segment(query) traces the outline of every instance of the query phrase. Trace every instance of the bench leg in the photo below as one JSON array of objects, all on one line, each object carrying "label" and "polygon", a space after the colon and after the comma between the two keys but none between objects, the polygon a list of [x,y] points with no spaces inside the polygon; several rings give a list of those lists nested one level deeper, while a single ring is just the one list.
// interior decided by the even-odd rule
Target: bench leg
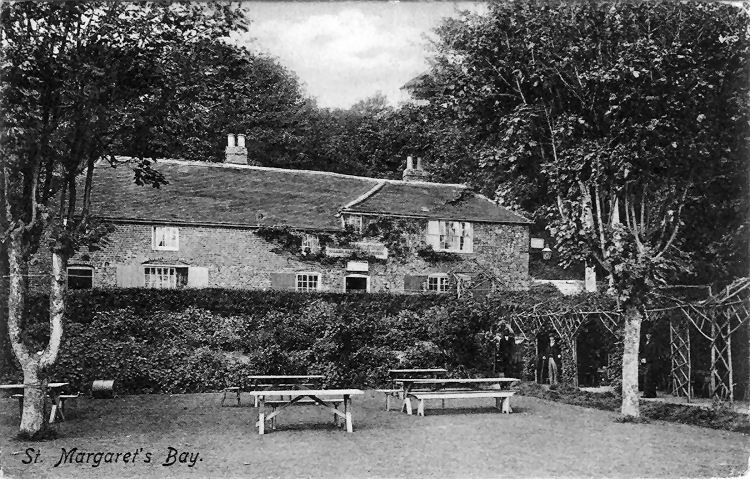
[{"label": "bench leg", "polygon": [[221,400],[220,407],[223,407],[226,397],[226,389],[225,391],[224,389],[222,398]]},{"label": "bench leg", "polygon": [[445,409],[445,401],[443,398],[441,401],[442,409]]},{"label": "bench leg", "polygon": [[510,406],[510,399],[509,397],[506,397],[502,398],[496,398],[496,407],[501,410],[502,413],[507,414],[511,413],[512,411],[511,407]]},{"label": "bench leg", "polygon": [[417,415],[420,416],[424,417],[425,415],[425,401],[424,399],[420,399],[418,403],[418,408]]},{"label": "bench leg", "polygon": [[389,411],[390,399],[390,395],[391,394],[387,393],[385,395],[385,410],[388,411]]},{"label": "bench leg", "polygon": [[256,395],[256,400],[258,404],[259,409],[258,410],[258,421],[259,435],[263,435],[265,431],[265,408],[264,399],[257,399]]},{"label": "bench leg", "polygon": [[[334,426],[338,427],[338,416],[335,412],[333,415],[333,422]],[[334,403],[334,409],[338,410],[338,403]]]},{"label": "bench leg", "polygon": [[241,392],[238,388],[237,393],[237,406],[239,407],[241,404]]},{"label": "bench leg", "polygon": [[410,398],[406,397],[405,397],[403,401],[402,411],[404,411],[405,410],[408,415],[412,415],[413,413]]},{"label": "bench leg", "polygon": [[351,401],[348,395],[344,397],[344,409],[345,413],[346,425],[347,432],[353,432],[352,416],[351,411]]}]

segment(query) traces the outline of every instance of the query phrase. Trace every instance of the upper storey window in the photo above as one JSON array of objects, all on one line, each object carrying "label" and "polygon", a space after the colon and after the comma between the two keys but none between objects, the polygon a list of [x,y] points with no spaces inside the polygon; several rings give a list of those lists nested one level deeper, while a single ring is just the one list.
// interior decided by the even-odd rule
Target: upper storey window
[{"label": "upper storey window", "polygon": [[437,251],[468,253],[473,252],[473,227],[471,222],[451,221],[433,220],[428,222],[427,239],[427,243],[432,245],[433,249]]},{"label": "upper storey window", "polygon": [[154,226],[152,229],[152,250],[173,251],[179,251],[179,229],[176,227],[172,227]]}]

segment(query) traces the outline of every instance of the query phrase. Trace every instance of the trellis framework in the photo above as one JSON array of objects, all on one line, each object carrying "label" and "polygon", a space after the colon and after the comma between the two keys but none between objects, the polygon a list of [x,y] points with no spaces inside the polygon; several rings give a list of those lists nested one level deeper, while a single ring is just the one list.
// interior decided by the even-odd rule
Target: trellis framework
[{"label": "trellis framework", "polygon": [[[691,325],[710,342],[711,363],[710,368],[710,396],[734,402],[734,368],[732,362],[732,336],[750,317],[750,279],[745,278],[734,283],[717,295],[710,295],[709,289],[709,298],[701,301],[688,302],[658,293],[660,299],[668,299],[672,304],[667,307],[649,309],[645,311],[647,319],[656,321],[664,319],[669,311],[677,312],[682,318],[670,314],[669,321],[671,366],[670,371],[673,395],[685,396],[689,402],[693,395],[691,383],[692,373],[689,330]],[[563,380],[578,386],[576,339],[583,324],[597,319],[613,336],[618,337],[623,315],[618,311],[598,310],[588,311],[576,308],[556,309],[548,303],[538,305],[530,311],[516,311],[509,317],[512,328],[528,341],[535,339],[538,334],[545,331],[555,332],[565,347],[563,354]]]},{"label": "trellis framework", "polygon": [[599,310],[590,311],[580,310],[574,307],[569,309],[551,310],[542,310],[543,305],[539,305],[529,312],[517,312],[511,315],[510,319],[512,328],[520,333],[523,338],[528,341],[534,340],[540,332],[554,331],[565,347],[562,352],[563,370],[563,380],[578,387],[577,344],[577,338],[582,326],[592,320],[598,320],[616,338],[620,327],[621,316],[619,312]]},{"label": "trellis framework", "polygon": [[[732,336],[750,317],[750,278],[744,278],[733,283],[717,295],[710,295],[706,300],[695,302],[685,302],[665,295],[661,296],[677,304],[657,311],[679,310],[687,321],[704,337],[710,342],[710,397],[734,402],[734,390],[735,380],[732,359]],[[685,358],[679,352],[684,350],[683,342],[686,334],[675,335],[672,342],[673,382],[677,375],[677,382],[681,384],[685,373],[690,377],[689,339],[687,344],[688,354]],[[678,390],[690,399],[691,395],[688,378],[688,387]],[[678,350],[678,356],[673,353]]]}]

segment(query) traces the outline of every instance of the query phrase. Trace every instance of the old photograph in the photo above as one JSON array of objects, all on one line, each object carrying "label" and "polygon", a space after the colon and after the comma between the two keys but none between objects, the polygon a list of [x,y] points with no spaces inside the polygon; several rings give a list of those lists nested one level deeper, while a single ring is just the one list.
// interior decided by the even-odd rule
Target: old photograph
[{"label": "old photograph", "polygon": [[479,1],[0,1],[0,478],[655,478],[750,477],[750,4],[740,2],[499,0]]}]

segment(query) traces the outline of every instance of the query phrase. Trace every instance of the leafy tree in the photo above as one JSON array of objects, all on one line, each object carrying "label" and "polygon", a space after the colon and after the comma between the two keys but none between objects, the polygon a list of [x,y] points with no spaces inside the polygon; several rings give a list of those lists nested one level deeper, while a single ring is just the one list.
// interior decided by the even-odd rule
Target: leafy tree
[{"label": "leafy tree", "polygon": [[607,272],[625,314],[625,349],[623,357],[623,414],[638,416],[637,365],[642,309],[649,292],[660,284],[685,279],[697,257],[720,266],[704,271],[704,279],[737,274],[730,261],[742,258],[741,275],[747,272],[747,231],[740,226],[749,203],[744,163],[747,156],[746,134],[748,122],[748,15],[729,5],[692,3],[535,5],[517,3],[493,3],[487,15],[469,14],[441,25],[432,75],[435,86],[428,96],[432,106],[439,106],[469,141],[475,169],[483,174],[486,184],[496,184],[496,197],[545,218],[564,261],[597,261]]},{"label": "leafy tree", "polygon": [[[2,51],[2,128],[0,132],[0,159],[3,179],[3,235],[9,266],[8,331],[12,350],[22,369],[26,387],[20,432],[35,438],[45,430],[44,404],[45,372],[57,359],[62,335],[67,259],[80,245],[98,240],[106,230],[88,218],[94,163],[104,156],[114,163],[115,144],[125,136],[137,143],[141,157],[156,135],[163,110],[174,107],[172,79],[177,66],[174,56],[186,45],[217,41],[245,24],[240,10],[226,5],[99,2],[3,3],[0,11]],[[28,260],[45,238],[52,255],[50,306],[50,339],[43,351],[33,353],[23,341],[23,318],[27,293]],[[133,168],[136,183],[157,185],[164,181],[145,158]]]},{"label": "leafy tree", "polygon": [[[177,157],[191,160],[220,162],[224,160],[227,133],[246,133],[250,160],[264,165],[279,166],[295,163],[306,139],[309,122],[314,119],[316,112],[310,100],[304,97],[296,77],[272,58],[252,53],[243,47],[209,40],[182,46],[176,54],[173,80],[169,87],[173,108],[162,110],[160,122],[163,126],[151,145],[154,154],[160,157]],[[129,154],[134,142],[124,141],[120,147],[124,154]]]}]

